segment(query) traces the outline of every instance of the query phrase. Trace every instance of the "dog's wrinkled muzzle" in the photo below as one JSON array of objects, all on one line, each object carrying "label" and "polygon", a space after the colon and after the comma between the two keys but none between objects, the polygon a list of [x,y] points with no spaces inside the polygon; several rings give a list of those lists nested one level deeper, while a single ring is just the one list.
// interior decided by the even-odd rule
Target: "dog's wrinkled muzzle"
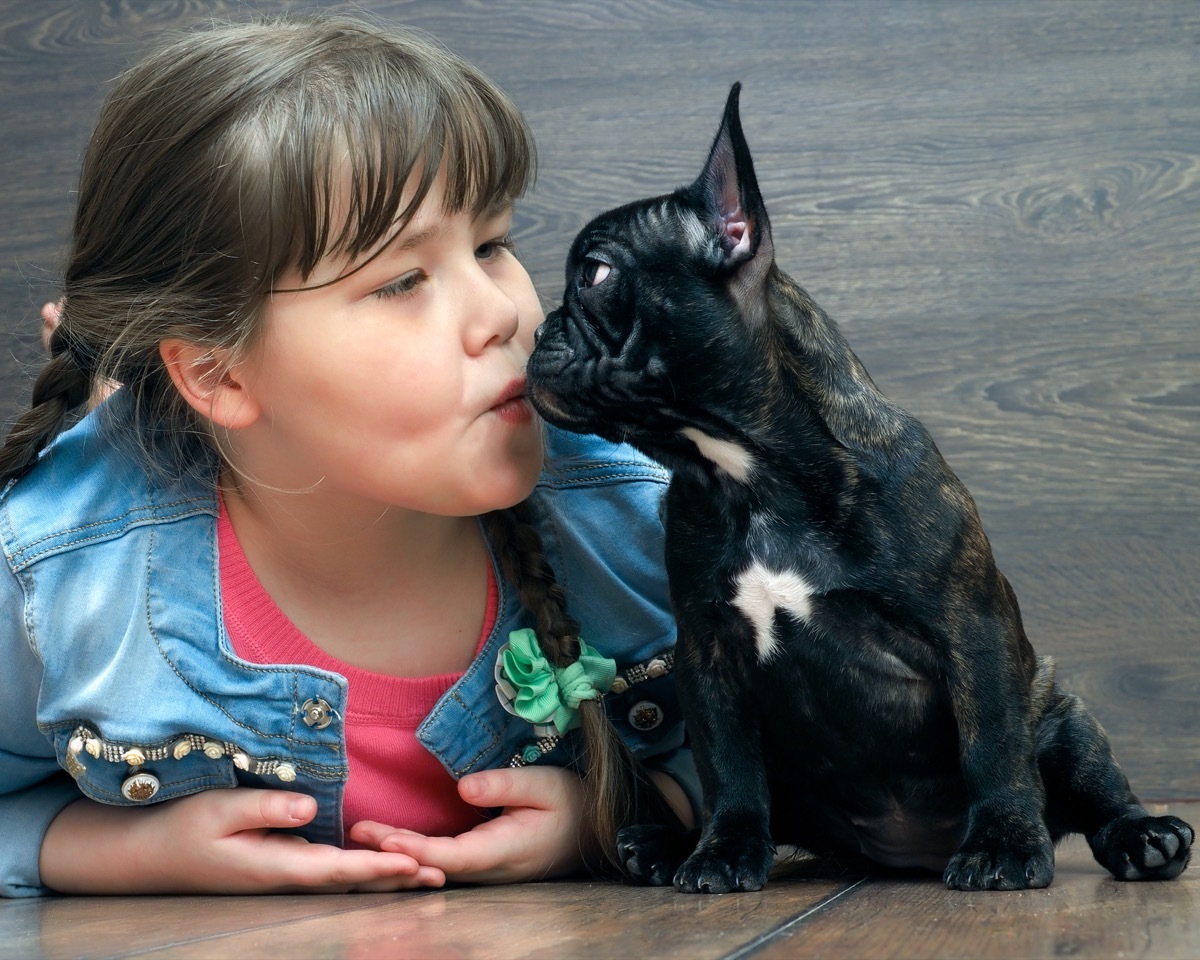
[{"label": "dog's wrinkled muzzle", "polygon": [[548,422],[570,429],[576,429],[593,421],[595,411],[591,400],[595,387],[595,359],[588,360],[590,353],[588,346],[571,328],[561,308],[550,313],[535,334],[535,347],[527,364],[528,396],[535,408]]}]

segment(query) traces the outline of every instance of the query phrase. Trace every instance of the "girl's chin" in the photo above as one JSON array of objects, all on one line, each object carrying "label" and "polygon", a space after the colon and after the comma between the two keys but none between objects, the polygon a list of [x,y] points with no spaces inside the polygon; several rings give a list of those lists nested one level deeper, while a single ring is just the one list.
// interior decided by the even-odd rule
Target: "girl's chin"
[{"label": "girl's chin", "polygon": [[494,505],[486,508],[492,510],[512,507],[528,498],[534,491],[541,472],[541,458],[537,457],[536,466],[531,465],[490,487],[487,499]]}]

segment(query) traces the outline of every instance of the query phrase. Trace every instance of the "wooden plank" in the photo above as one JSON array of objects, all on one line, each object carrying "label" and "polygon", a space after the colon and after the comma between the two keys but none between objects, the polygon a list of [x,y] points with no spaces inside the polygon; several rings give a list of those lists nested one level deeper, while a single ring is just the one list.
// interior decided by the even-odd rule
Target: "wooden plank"
[{"label": "wooden plank", "polygon": [[[1072,837],[1059,848],[1055,881],[1049,889],[1012,892],[965,893],[947,890],[936,880],[870,880],[830,907],[783,931],[754,953],[755,960],[791,960],[806,957],[888,960],[903,958],[938,960],[970,956],[974,960],[1071,957],[1076,958],[1152,957],[1158,960],[1191,960],[1200,954],[1200,872],[1193,868],[1176,880],[1163,883],[1123,883],[1113,880],[1096,864],[1081,837]],[[1181,805],[1174,811],[1194,824],[1200,821],[1200,804]]]},{"label": "wooden plank", "polygon": [[[279,897],[54,897],[0,901],[0,956],[59,960],[121,956],[166,944],[202,940],[234,931],[292,923],[314,917],[331,918],[360,906],[356,898],[348,896]],[[417,900],[423,893],[409,895]]]},{"label": "wooden plank", "polygon": [[568,882],[407,894],[244,898],[69,898],[0,902],[0,955],[43,960],[137,956],[178,960],[219,956],[387,957],[546,958],[607,958],[632,955],[693,960],[719,958],[770,935],[775,930],[853,887],[855,880],[799,879],[776,882],[761,892],[725,897],[691,897],[666,889],[635,888],[606,883]]},{"label": "wooden plank", "polygon": [[[204,958],[215,956],[366,956],[545,957],[760,958],[774,960],[791,957],[920,958],[1044,956],[1189,958],[1200,954],[1200,871],[1163,884],[1122,884],[1108,878],[1078,837],[1060,847],[1055,884],[1047,890],[975,895],[945,890],[937,877],[891,880],[806,876],[774,881],[758,893],[709,897],[583,881],[386,895],[263,897],[64,898],[0,901],[0,956],[39,959],[115,957]],[[1200,822],[1200,803],[1171,808],[1194,823]]]}]

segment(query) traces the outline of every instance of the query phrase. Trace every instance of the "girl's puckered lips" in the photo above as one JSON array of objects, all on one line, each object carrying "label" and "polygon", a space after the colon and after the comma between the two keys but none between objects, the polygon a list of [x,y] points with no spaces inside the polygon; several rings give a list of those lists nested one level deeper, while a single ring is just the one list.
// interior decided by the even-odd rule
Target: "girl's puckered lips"
[{"label": "girl's puckered lips", "polygon": [[494,404],[489,408],[489,412],[494,413],[506,422],[514,424],[529,423],[533,417],[533,409],[526,396],[526,381],[524,377],[519,377],[510,382]]}]

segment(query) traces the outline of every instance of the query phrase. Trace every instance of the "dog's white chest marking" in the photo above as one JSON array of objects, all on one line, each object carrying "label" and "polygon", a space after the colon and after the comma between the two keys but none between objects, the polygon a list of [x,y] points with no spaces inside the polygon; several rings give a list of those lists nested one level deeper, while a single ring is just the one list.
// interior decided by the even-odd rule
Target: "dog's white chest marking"
[{"label": "dog's white chest marking", "polygon": [[748,450],[733,442],[711,437],[695,427],[685,427],[679,432],[695,444],[701,454],[720,469],[741,483],[746,483],[754,466],[754,460]]},{"label": "dog's white chest marking", "polygon": [[771,658],[779,647],[779,639],[774,632],[774,622],[777,611],[782,610],[799,621],[805,621],[812,613],[811,597],[814,591],[808,582],[796,572],[770,570],[756,560],[737,576],[732,604],[750,621],[755,633],[755,644],[759,662],[764,663]]}]

